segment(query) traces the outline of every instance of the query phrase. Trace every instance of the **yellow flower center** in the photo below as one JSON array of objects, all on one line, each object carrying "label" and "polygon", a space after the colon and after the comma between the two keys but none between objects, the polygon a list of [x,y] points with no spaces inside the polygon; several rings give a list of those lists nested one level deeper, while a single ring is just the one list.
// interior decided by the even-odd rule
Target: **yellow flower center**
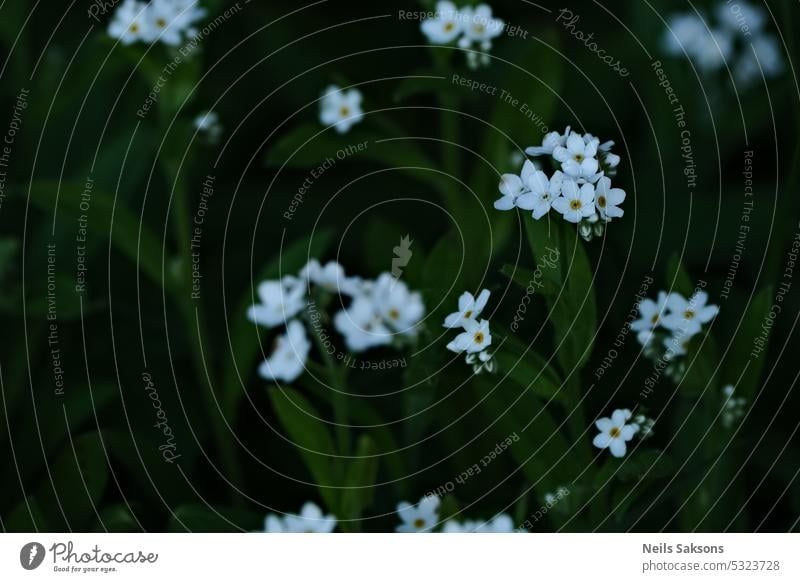
[{"label": "yellow flower center", "polygon": [[473,311],[471,310],[467,310],[464,315],[465,318],[471,318]]},{"label": "yellow flower center", "polygon": [[132,23],[129,28],[130,32],[135,33],[137,33],[139,30],[139,25],[136,23]]},{"label": "yellow flower center", "polygon": [[658,323],[659,319],[659,315],[657,314],[655,315],[653,315],[651,319],[651,323],[654,325]]},{"label": "yellow flower center", "polygon": [[580,200],[574,199],[570,201],[570,208],[574,210],[579,210],[582,206],[582,204]]},{"label": "yellow flower center", "polygon": [[606,204],[606,198],[603,196],[599,196],[597,200],[598,207],[605,208]]},{"label": "yellow flower center", "polygon": [[165,19],[164,18],[160,18],[156,20],[156,24],[159,28],[163,28],[165,27],[167,23]]},{"label": "yellow flower center", "polygon": [[342,106],[340,109],[340,114],[342,117],[346,117],[350,115],[350,111],[349,107],[345,106]]},{"label": "yellow flower center", "polygon": [[445,32],[449,32],[453,30],[455,25],[451,22],[447,22],[444,27]]},{"label": "yellow flower center", "polygon": [[581,154],[577,154],[574,156],[575,162],[576,160],[579,164],[580,163],[585,159],[583,155]]},{"label": "yellow flower center", "polygon": [[389,317],[393,320],[397,320],[399,317],[399,312],[396,308],[392,308],[389,312]]},{"label": "yellow flower center", "polygon": [[610,430],[609,434],[612,438],[616,438],[620,436],[621,432],[621,431],[618,427],[614,427]]},{"label": "yellow flower center", "polygon": [[484,334],[482,332],[478,332],[474,335],[474,339],[475,343],[479,344],[483,343],[483,342],[485,338]]},{"label": "yellow flower center", "polygon": [[421,518],[416,518],[413,523],[414,527],[418,529],[422,529],[425,525],[426,524],[425,520]]},{"label": "yellow flower center", "polygon": [[692,310],[686,310],[684,314],[685,319],[690,320],[694,318],[695,314],[696,313]]}]

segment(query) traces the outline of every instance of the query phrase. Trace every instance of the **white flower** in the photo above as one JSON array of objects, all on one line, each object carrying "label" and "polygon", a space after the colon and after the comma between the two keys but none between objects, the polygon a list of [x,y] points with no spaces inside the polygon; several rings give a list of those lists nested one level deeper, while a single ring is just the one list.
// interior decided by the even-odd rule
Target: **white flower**
[{"label": "white flower", "polygon": [[733,48],[733,39],[731,35],[728,31],[720,30],[713,30],[706,33],[696,41],[696,46],[691,56],[700,68],[706,71],[714,71],[724,66],[725,62],[732,58]]},{"label": "white flower", "polygon": [[441,1],[436,4],[435,17],[423,20],[421,24],[421,30],[431,43],[445,44],[454,40],[463,31],[463,19],[461,14],[453,3],[448,1]]},{"label": "white flower", "polygon": [[623,217],[624,211],[618,206],[625,200],[626,194],[623,189],[615,188],[611,188],[611,180],[607,177],[601,177],[595,186],[595,205],[601,218],[608,222],[613,218]]},{"label": "white flower", "polygon": [[466,351],[468,353],[476,353],[484,350],[491,345],[491,336],[489,328],[489,323],[486,319],[479,322],[472,320],[464,320],[463,325],[465,332],[461,333],[451,342],[447,346],[448,350],[458,353]]},{"label": "white flower", "polygon": [[565,180],[562,185],[562,196],[555,199],[552,203],[552,208],[563,215],[564,219],[573,223],[578,223],[583,219],[592,216],[595,212],[595,190],[593,184],[585,183],[580,186],[573,180]]},{"label": "white flower", "polygon": [[542,146],[533,146],[526,148],[525,152],[529,155],[536,156],[548,155],[552,156],[556,147],[563,147],[566,143],[567,137],[570,133],[570,127],[568,126],[563,135],[556,131],[550,132],[543,138]]},{"label": "white flower", "polygon": [[145,30],[149,23],[145,20],[145,14],[147,11],[147,6],[144,2],[140,2],[136,0],[124,0],[122,4],[116,10],[109,24],[108,33],[111,37],[118,39],[123,44],[128,45],[143,39],[143,34],[150,32]]},{"label": "white flower", "polygon": [[274,349],[267,359],[259,366],[259,375],[266,380],[278,380],[286,382],[292,382],[303,373],[311,345],[306,335],[304,326],[297,320],[289,321],[286,334],[280,336],[275,340]]},{"label": "white flower", "polygon": [[664,39],[665,48],[668,53],[678,56],[685,52],[691,56],[697,50],[701,38],[708,35],[708,31],[702,20],[694,14],[677,14],[670,17],[668,23],[668,29],[665,34]]},{"label": "white flower", "polygon": [[580,178],[589,179],[593,178],[597,173],[599,168],[599,163],[595,156],[600,142],[596,139],[592,139],[587,143],[581,135],[573,132],[566,140],[566,146],[557,146],[553,152],[553,157],[562,164],[562,169],[564,173],[573,178],[578,179]]},{"label": "white flower", "polygon": [[348,349],[353,352],[361,352],[374,347],[390,345],[392,341],[392,333],[375,310],[370,296],[356,296],[348,309],[340,311],[335,315],[333,320],[335,329],[343,335]]},{"label": "white flower", "polygon": [[323,266],[316,260],[312,259],[300,272],[300,277],[318,285],[328,292],[353,296],[361,292],[362,282],[360,278],[356,277],[346,277],[344,269],[337,261],[330,261]]},{"label": "white flower", "polygon": [[678,293],[672,293],[669,297],[667,302],[668,314],[664,316],[662,323],[664,327],[674,332],[679,331],[687,336],[692,336],[700,332],[703,324],[709,322],[717,315],[719,308],[714,305],[707,305],[709,295],[703,291],[699,291],[688,301]]},{"label": "white flower", "polygon": [[435,496],[426,496],[421,499],[417,506],[413,506],[406,502],[399,503],[397,507],[397,513],[403,523],[396,527],[396,531],[400,533],[429,532],[438,523],[438,510],[440,502],[439,498]]},{"label": "white flower", "polygon": [[320,118],[322,125],[333,126],[338,133],[346,133],[354,123],[361,121],[363,114],[361,107],[362,95],[356,88],[348,91],[341,91],[337,85],[331,85],[326,90],[320,102]]},{"label": "white flower", "polygon": [[412,337],[416,335],[416,327],[424,315],[425,309],[420,293],[410,291],[404,282],[396,279],[389,273],[383,273],[376,279],[371,295],[377,313],[395,332]]},{"label": "white flower", "polygon": [[638,307],[641,318],[629,324],[631,329],[638,332],[649,331],[656,328],[661,324],[661,320],[667,311],[667,306],[668,296],[666,292],[659,292],[657,302],[648,298],[641,301]]},{"label": "white flower", "polygon": [[747,402],[745,398],[737,398],[733,397],[735,389],[733,385],[728,385],[723,388],[723,395],[725,399],[721,418],[721,422],[725,428],[730,428],[744,416],[744,409]]},{"label": "white flower", "polygon": [[484,289],[479,294],[476,299],[470,292],[465,292],[459,297],[458,304],[458,311],[450,314],[446,317],[443,325],[447,328],[454,328],[463,327],[465,320],[475,320],[481,313],[486,305],[490,296],[490,290]]},{"label": "white flower", "polygon": [[598,448],[603,449],[608,448],[614,457],[623,457],[626,453],[627,448],[626,442],[631,440],[639,430],[638,424],[626,424],[631,417],[631,412],[627,409],[618,409],[613,412],[611,418],[601,418],[597,420],[595,424],[600,433],[593,439],[593,445]]},{"label": "white flower", "polygon": [[247,317],[256,324],[271,328],[285,323],[303,309],[304,305],[305,287],[301,280],[291,276],[287,276],[282,279],[262,282],[258,287],[257,291],[261,303],[253,305],[248,309]]},{"label": "white flower", "polygon": [[735,6],[726,2],[722,3],[717,6],[716,13],[719,23],[728,28],[731,32],[742,33],[742,30],[745,26],[749,31],[753,35],[761,31],[766,23],[766,16],[765,12],[761,7],[752,5],[742,0],[736,0]]},{"label": "white flower", "polygon": [[461,15],[464,22],[464,38],[470,41],[481,43],[483,50],[488,50],[491,46],[490,41],[502,33],[504,23],[501,19],[493,18],[491,7],[486,4],[480,4],[474,8],[469,7],[465,7],[462,11]]},{"label": "white flower", "polygon": [[494,202],[494,207],[499,210],[510,210],[516,207],[518,198],[527,191],[526,183],[528,179],[536,173],[536,168],[531,161],[526,160],[523,164],[520,176],[513,174],[502,174],[499,186],[499,190],[503,196]]},{"label": "white flower", "polygon": [[307,502],[303,506],[299,515],[288,514],[282,517],[274,514],[270,514],[266,517],[264,531],[268,533],[329,533],[335,528],[337,521],[334,515],[325,516],[320,508],[315,504],[311,502]]},{"label": "white flower", "polygon": [[487,350],[475,353],[468,353],[465,358],[466,363],[473,366],[473,371],[476,375],[482,373],[484,370],[490,373],[494,372],[495,368],[495,361],[492,354]]},{"label": "white flower", "polygon": [[476,520],[467,520],[462,523],[452,520],[448,520],[444,525],[442,529],[443,533],[513,533],[515,530],[512,518],[506,514],[499,514],[488,522],[484,522]]},{"label": "white flower", "polygon": [[211,142],[216,142],[217,141],[222,131],[222,126],[219,121],[219,117],[217,113],[213,111],[207,111],[198,115],[193,121],[193,125],[198,132],[206,134]]},{"label": "white flower", "polygon": [[558,170],[549,180],[544,172],[538,171],[527,176],[525,184],[529,192],[521,195],[517,199],[517,206],[522,209],[533,211],[533,218],[538,220],[549,212],[553,202],[561,193],[564,180],[564,175]]}]

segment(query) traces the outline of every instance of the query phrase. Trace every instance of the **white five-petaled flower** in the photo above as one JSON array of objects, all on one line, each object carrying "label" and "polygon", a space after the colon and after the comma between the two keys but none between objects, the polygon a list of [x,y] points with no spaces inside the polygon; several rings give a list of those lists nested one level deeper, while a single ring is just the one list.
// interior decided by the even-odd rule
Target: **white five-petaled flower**
[{"label": "white five-petaled flower", "polygon": [[282,279],[266,281],[259,284],[257,291],[261,303],[251,306],[248,310],[247,315],[250,320],[257,324],[270,328],[286,323],[304,308],[305,286],[301,280],[292,276],[286,276]]},{"label": "white five-petaled flower", "polygon": [[632,439],[638,431],[639,427],[635,424],[626,424],[631,417],[631,411],[627,409],[618,409],[613,412],[611,418],[601,418],[597,420],[595,424],[600,433],[594,438],[593,445],[598,448],[603,449],[608,448],[614,457],[623,457],[626,453],[627,447],[626,443]]},{"label": "white five-petaled flower", "polygon": [[595,189],[593,185],[589,183],[579,185],[573,180],[564,180],[562,184],[561,196],[552,201],[552,208],[561,214],[569,222],[578,224],[583,218],[588,218],[595,214]]},{"label": "white five-petaled flower", "polygon": [[490,346],[492,340],[489,328],[489,322],[486,320],[477,321],[469,319],[463,321],[463,327],[465,331],[457,336],[454,340],[447,345],[448,350],[458,353],[464,352],[471,353],[481,352]]},{"label": "white five-petaled flower", "polygon": [[115,12],[108,29],[109,35],[120,40],[124,45],[140,41],[151,43],[158,41],[173,47],[179,46],[186,38],[196,35],[194,24],[206,15],[206,11],[198,6],[197,0],[153,0],[148,3],[135,0],[125,0]]},{"label": "white five-petaled flower", "polygon": [[698,291],[688,301],[678,293],[673,293],[668,297],[667,306],[669,313],[662,319],[662,326],[674,332],[678,332],[688,337],[692,336],[700,332],[704,323],[708,323],[717,315],[719,308],[714,305],[707,305],[709,295],[703,291]]},{"label": "white five-petaled flower", "polygon": [[447,328],[454,328],[463,327],[466,320],[475,320],[482,312],[490,296],[490,290],[484,289],[479,294],[476,299],[470,292],[465,292],[459,297],[458,304],[458,311],[450,314],[446,317],[443,325]]},{"label": "white five-petaled flower", "polygon": [[334,515],[324,515],[321,509],[315,504],[311,502],[307,502],[302,507],[299,515],[289,514],[282,516],[274,514],[270,514],[266,517],[264,531],[268,533],[329,533],[336,527],[337,521]]},{"label": "white five-petaled flower", "polygon": [[397,507],[397,513],[403,523],[396,527],[396,532],[403,533],[407,533],[430,532],[438,521],[438,510],[440,502],[439,498],[435,496],[424,496],[416,506],[414,506],[406,502],[399,503]]},{"label": "white five-petaled flower", "polygon": [[486,4],[480,4],[473,9],[472,7],[465,7],[462,11],[462,18],[464,22],[464,38],[468,47],[471,42],[480,43],[483,50],[489,50],[491,47],[491,40],[501,34],[505,23],[501,19],[493,18],[491,7]]},{"label": "white five-petaled flower", "polygon": [[568,136],[565,146],[557,146],[553,152],[553,157],[562,164],[562,169],[565,174],[575,179],[584,179],[592,181],[596,177],[600,164],[596,158],[599,143],[598,139],[592,139],[587,143],[581,135],[574,132]]},{"label": "white five-petaled flower", "polygon": [[333,320],[335,329],[343,335],[346,344],[349,350],[355,352],[362,352],[374,347],[390,345],[392,341],[392,333],[376,311],[370,297],[362,295],[354,298],[352,303],[346,310],[342,310],[335,314]]},{"label": "white five-petaled flower", "polygon": [[331,85],[326,89],[320,102],[320,118],[322,125],[333,126],[338,133],[346,133],[352,125],[360,121],[364,116],[361,108],[362,94],[356,89],[351,89],[345,92],[335,85]]},{"label": "white five-petaled flower", "polygon": [[466,520],[462,523],[455,520],[450,520],[445,523],[442,529],[442,533],[514,533],[515,531],[513,520],[508,514],[499,514],[487,522],[476,520]]},{"label": "white five-petaled flower", "polygon": [[640,318],[629,325],[632,330],[637,332],[650,331],[661,325],[661,320],[667,312],[668,293],[660,290],[657,301],[647,298],[642,300],[638,306]]},{"label": "white five-petaled flower", "polygon": [[285,382],[292,382],[300,376],[304,370],[311,346],[306,334],[303,324],[296,320],[288,322],[286,333],[276,338],[272,352],[259,368],[259,375],[266,380],[277,380]]},{"label": "white five-petaled flower", "polygon": [[529,179],[538,172],[532,161],[526,160],[523,164],[521,175],[511,174],[502,174],[499,186],[499,190],[503,196],[494,202],[494,207],[499,210],[511,210],[516,207],[519,197],[528,191],[526,184]]},{"label": "white five-petaled flower", "polygon": [[611,180],[606,177],[601,177],[595,185],[595,204],[597,211],[602,219],[608,222],[613,218],[623,217],[624,211],[618,206],[625,200],[626,194],[622,189],[611,187]]},{"label": "white five-petaled flower", "polygon": [[528,210],[532,210],[533,218],[538,220],[548,213],[554,201],[561,194],[564,181],[564,174],[559,171],[555,172],[552,177],[548,179],[547,175],[541,170],[527,176],[525,184],[529,191],[519,196],[517,200],[517,206],[522,209]]},{"label": "white five-petaled flower", "polygon": [[140,41],[143,37],[142,34],[145,29],[146,23],[145,14],[148,6],[143,2],[135,0],[124,0],[114,13],[113,17],[109,23],[108,34],[112,37],[118,39],[122,44],[127,45]]},{"label": "white five-petaled flower", "polygon": [[421,29],[430,42],[444,44],[448,43],[456,39],[463,30],[463,18],[460,12],[452,2],[446,1],[441,1],[436,4],[436,11],[434,17],[423,20],[421,24]]}]

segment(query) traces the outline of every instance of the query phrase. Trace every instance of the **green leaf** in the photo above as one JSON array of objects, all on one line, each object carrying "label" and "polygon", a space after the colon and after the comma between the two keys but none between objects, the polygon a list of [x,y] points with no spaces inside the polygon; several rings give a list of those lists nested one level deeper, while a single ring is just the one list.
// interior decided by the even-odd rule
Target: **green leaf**
[{"label": "green leaf", "polygon": [[8,515],[3,517],[3,526],[5,532],[14,533],[48,531],[52,531],[45,518],[40,505],[34,496],[28,496],[25,500],[12,509]]},{"label": "green leaf", "polygon": [[[347,463],[345,483],[346,489],[342,491],[341,514],[345,520],[358,520],[362,515],[363,509],[370,506],[373,500],[375,482],[378,469],[378,459],[375,455],[377,451],[375,445],[370,437],[365,435],[360,437],[357,444],[356,457]],[[355,531],[358,521],[353,522],[340,522],[340,527],[345,531]]]},{"label": "green leaf", "polygon": [[254,514],[228,508],[209,507],[204,505],[186,504],[178,507],[170,520],[168,528],[170,532],[198,532],[211,533],[249,531],[256,530],[259,519]]},{"label": "green leaf", "polygon": [[514,355],[500,349],[495,355],[498,366],[498,374],[506,375],[522,387],[530,391],[543,401],[552,399],[563,404],[568,404],[566,392],[561,387],[560,383],[552,382],[549,369],[544,359],[533,351],[529,351],[523,356]]},{"label": "green leaf", "polygon": [[308,401],[295,390],[286,388],[270,390],[270,396],[276,413],[287,433],[286,437],[297,449],[314,479],[326,504],[332,511],[340,513],[337,490],[331,488],[341,486],[341,480],[338,475],[337,456],[334,442],[327,426],[320,415]]},{"label": "green leaf", "polygon": [[773,298],[773,286],[768,286],[760,291],[749,304],[739,320],[739,327],[733,335],[730,348],[722,368],[722,385],[735,384],[737,397],[744,397],[751,401],[758,388],[761,375],[767,354],[769,335],[767,336],[761,351],[757,357],[750,356],[755,346],[754,341],[762,336],[764,324],[772,308]]},{"label": "green leaf", "polygon": [[[161,271],[162,245],[154,234],[121,204],[114,205],[114,198],[107,193],[96,190],[91,192],[91,201],[89,209],[85,212],[80,209],[81,197],[87,186],[82,184],[36,181],[30,185],[30,200],[48,215],[48,219],[52,219],[51,214],[57,209],[58,223],[64,225],[75,225],[82,214],[86,214],[92,225],[92,236],[102,237],[111,232],[113,246],[126,256],[135,264],[157,285],[162,285]],[[23,194],[27,193],[27,188],[21,187],[13,190]],[[168,287],[171,280],[167,278],[163,283]],[[58,196],[58,206],[55,205]]]},{"label": "green leaf", "polygon": [[680,258],[677,254],[673,254],[668,261],[666,271],[666,280],[668,288],[671,291],[680,293],[688,298],[693,294],[695,286],[681,264]]},{"label": "green leaf", "polygon": [[593,283],[593,273],[586,253],[578,238],[577,231],[570,225],[550,218],[546,220],[526,220],[525,225],[530,246],[542,274],[540,280],[559,284],[558,289],[553,285],[543,285],[541,289],[549,308],[548,318],[554,327],[557,349],[557,356],[564,372],[582,368],[589,359],[596,332],[597,310]]}]

